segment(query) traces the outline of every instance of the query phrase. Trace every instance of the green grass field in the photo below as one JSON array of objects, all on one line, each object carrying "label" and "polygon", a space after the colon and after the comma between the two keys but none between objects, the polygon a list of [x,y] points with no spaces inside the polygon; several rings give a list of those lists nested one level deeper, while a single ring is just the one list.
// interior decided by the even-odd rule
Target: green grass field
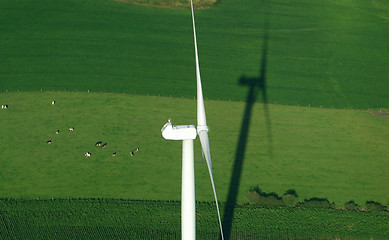
[{"label": "green grass field", "polygon": [[[0,168],[7,170],[1,172],[0,179],[2,186],[0,196],[28,198],[75,197],[96,197],[142,199],[179,200],[181,179],[181,142],[167,141],[162,138],[160,130],[169,117],[175,124],[195,124],[195,100],[159,97],[88,93],[38,92],[34,93],[0,93],[0,102],[8,101],[9,109],[0,111],[0,123],[2,127],[0,159]],[[268,122],[262,104],[256,104],[252,114],[238,196],[238,203],[247,202],[246,194],[250,187],[257,185],[264,191],[282,194],[289,189],[295,189],[301,198],[324,197],[340,206],[351,199],[362,205],[365,201],[372,200],[387,204],[389,200],[388,183],[389,129],[387,117],[376,116],[366,111],[362,111],[276,105],[268,105]],[[215,179],[220,200],[225,203],[235,160],[245,102],[214,101],[208,100],[206,104]],[[196,184],[196,199],[200,201],[212,201],[213,197],[206,165],[202,164],[200,148],[196,140],[195,152]],[[102,149],[93,145],[98,141],[108,142],[107,148]],[[140,151],[130,158],[129,152],[140,146]],[[91,158],[84,158],[85,151],[93,153]],[[69,132],[68,127],[75,127],[75,132]],[[47,139],[54,142],[50,145],[46,144]],[[118,152],[116,157],[111,156],[112,152]],[[58,103],[51,105],[53,98]],[[61,134],[54,134],[58,128]],[[226,118],[227,111],[230,117]]]},{"label": "green grass field", "polygon": [[[389,72],[388,67],[389,53],[387,49],[389,10],[386,0],[312,1],[301,0],[290,3],[281,0],[257,1],[244,0],[240,1],[224,0],[214,8],[196,11],[196,19],[200,61],[205,95],[208,99],[245,100],[248,87],[239,85],[238,81],[241,76],[258,77],[261,69],[265,68],[268,102],[295,105],[306,105],[345,108],[389,108]],[[112,0],[60,1],[5,0],[0,2],[0,48],[1,56],[0,73],[0,91],[35,90],[58,90],[120,92],[181,97],[193,97],[195,93],[193,40],[189,10],[145,7]],[[266,68],[260,62],[265,54],[267,59]],[[264,40],[268,44],[264,50]]]}]

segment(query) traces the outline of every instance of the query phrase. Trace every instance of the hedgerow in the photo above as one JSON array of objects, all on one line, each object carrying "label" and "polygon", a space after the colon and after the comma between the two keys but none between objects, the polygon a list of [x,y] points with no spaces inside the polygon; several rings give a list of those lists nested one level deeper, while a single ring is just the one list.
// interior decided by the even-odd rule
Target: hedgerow
[{"label": "hedgerow", "polygon": [[[273,206],[303,207],[304,208],[314,208],[335,209],[335,202],[330,203],[329,199],[323,198],[313,197],[309,199],[305,199],[301,202],[298,201],[298,196],[295,190],[291,189],[285,192],[281,198],[275,192],[267,193],[263,192],[258,186],[253,186],[255,187],[251,187],[247,194],[247,197],[250,204],[255,204],[268,207]],[[389,208],[385,206],[378,202],[372,201],[365,202],[366,208],[362,208],[356,203],[352,200],[348,201],[350,202],[345,203],[344,208],[340,209],[349,210],[374,211],[380,212],[381,211],[385,211]]]},{"label": "hedgerow", "polygon": [[345,209],[348,210],[357,210],[361,207],[352,200],[348,201],[350,202],[345,203]]},{"label": "hedgerow", "polygon": [[366,205],[366,209],[370,211],[384,211],[388,208],[387,207],[382,205],[381,203],[373,201],[368,201],[364,204]]}]

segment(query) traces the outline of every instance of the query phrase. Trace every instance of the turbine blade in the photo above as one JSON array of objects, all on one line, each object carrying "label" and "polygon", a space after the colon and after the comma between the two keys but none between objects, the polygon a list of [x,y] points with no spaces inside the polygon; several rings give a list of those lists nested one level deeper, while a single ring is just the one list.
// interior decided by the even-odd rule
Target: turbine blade
[{"label": "turbine blade", "polygon": [[209,166],[210,173],[212,173],[212,166],[210,153],[209,142],[208,133],[205,131],[201,131],[198,133],[202,149],[202,152],[204,156],[208,166]]},{"label": "turbine blade", "polygon": [[191,6],[192,18],[193,26],[194,42],[195,54],[196,70],[197,90],[197,125],[200,126],[206,126],[206,119],[204,103],[203,98],[202,87],[201,83],[200,70],[198,56],[197,41],[196,36],[195,23],[193,5],[193,1],[191,0]]},{"label": "turbine blade", "polygon": [[209,173],[213,191],[216,205],[221,234],[221,238],[224,239],[222,225],[221,220],[219,207],[217,197],[214,180],[213,177],[212,166],[210,152],[209,144],[209,140],[207,131],[203,130],[198,133],[202,149],[203,152],[207,163]]},{"label": "turbine blade", "polygon": [[220,214],[216,191],[213,177],[211,159],[209,145],[208,132],[208,128],[206,122],[206,117],[203,96],[199,65],[197,43],[195,25],[194,12],[193,5],[193,1],[191,0],[191,9],[193,26],[194,42],[195,54],[196,70],[197,92],[197,128],[199,136],[203,154],[205,157],[210,177],[216,205],[221,234],[221,238],[224,239]]}]

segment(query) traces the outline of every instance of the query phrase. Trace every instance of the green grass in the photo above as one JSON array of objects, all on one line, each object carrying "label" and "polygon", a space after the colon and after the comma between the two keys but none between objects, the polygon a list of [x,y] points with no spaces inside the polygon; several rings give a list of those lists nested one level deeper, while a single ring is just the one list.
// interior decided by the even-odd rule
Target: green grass
[{"label": "green grass", "polygon": [[[115,94],[61,92],[0,93],[0,103],[9,105],[9,109],[0,111],[0,124],[2,131],[0,138],[0,169],[7,169],[0,172],[0,196],[17,198],[92,197],[167,200],[179,200],[181,179],[181,141],[164,141],[159,130],[170,117],[174,124],[195,124],[195,100]],[[389,199],[388,184],[389,129],[388,118],[375,116],[366,111],[273,105],[268,105],[268,115],[266,115],[262,104],[255,104],[253,110],[238,195],[238,204],[247,202],[246,194],[251,186],[257,185],[265,192],[275,192],[282,195],[287,189],[296,189],[300,199],[315,197],[327,198],[340,206],[351,199],[363,206],[366,201],[372,200],[387,205]],[[206,106],[215,181],[220,202],[226,202],[233,168],[245,103],[208,100]],[[195,145],[196,197],[197,201],[212,201],[213,197],[206,165],[201,163],[201,153],[198,141]],[[108,142],[107,148],[102,149],[93,145],[98,141]],[[129,152],[140,146],[140,151],[130,158]],[[92,153],[91,159],[82,156],[87,150]],[[75,132],[69,132],[68,127],[75,127]],[[50,145],[46,144],[47,139],[54,142]],[[116,157],[111,156],[112,152],[118,152]],[[51,105],[53,98],[58,103]],[[61,134],[54,134],[58,128]]]},{"label": "green grass", "polygon": [[[2,200],[0,202],[0,238],[5,239],[46,239],[50,236],[56,236],[57,239],[180,239],[180,202],[146,201],[136,201],[105,199],[90,199],[50,200],[46,201],[38,200]],[[356,239],[387,239],[389,235],[388,220],[389,216],[387,212],[368,212],[297,208],[262,208],[246,205],[235,208],[234,226],[231,235],[232,239]],[[218,239],[219,232],[216,213],[213,204],[205,203],[196,203],[196,239]]]},{"label": "green grass", "polygon": [[[269,103],[320,106],[343,108],[389,108],[388,66],[389,52],[387,48],[389,9],[386,0],[366,1],[359,0],[347,1],[313,1],[301,0],[290,3],[281,0],[261,1],[244,0],[240,1],[224,0],[214,8],[196,11],[196,18],[200,60],[205,96],[210,99],[236,100],[245,99],[248,87],[238,85],[240,76],[258,77],[264,55],[263,46],[267,36],[266,86]],[[195,95],[193,39],[191,26],[190,11],[186,9],[173,9],[139,6],[112,0],[60,1],[5,0],[0,3],[0,91],[35,90],[65,90],[117,92],[184,97],[191,98]],[[258,97],[257,102],[265,101]]]}]

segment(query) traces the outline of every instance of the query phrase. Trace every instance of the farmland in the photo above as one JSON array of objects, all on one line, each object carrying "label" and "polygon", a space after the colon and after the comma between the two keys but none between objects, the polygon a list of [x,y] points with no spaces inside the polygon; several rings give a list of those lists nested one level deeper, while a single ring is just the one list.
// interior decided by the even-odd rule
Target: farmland
[{"label": "farmland", "polygon": [[[196,117],[193,45],[190,12],[186,9],[157,8],[130,4],[126,1],[98,0],[91,1],[5,0],[0,2],[0,104],[9,104],[9,109],[0,110],[0,186],[1,238],[21,234],[20,227],[28,225],[27,238],[38,238],[55,234],[61,238],[77,238],[69,234],[87,232],[86,238],[120,238],[131,233],[134,238],[167,234],[168,238],[178,237],[181,166],[181,143],[163,140],[159,131],[169,117],[176,124],[195,124]],[[285,238],[365,238],[388,239],[387,213],[294,208],[264,208],[247,205],[247,193],[252,186],[259,186],[264,192],[281,194],[290,189],[297,191],[300,201],[315,197],[326,198],[338,207],[351,200],[363,207],[367,200],[389,205],[389,117],[388,48],[389,6],[384,0],[366,1],[297,1],[286,3],[280,0],[258,1],[225,1],[218,1],[214,7],[196,11],[196,18],[201,68],[216,188],[225,216],[234,205],[231,218],[231,237],[248,239],[246,234],[274,239]],[[206,165],[202,163],[200,147],[196,140],[195,150],[196,200],[204,203],[197,205],[198,237],[217,234],[212,192]],[[109,143],[104,149],[93,145],[98,141]],[[141,150],[131,157],[128,153],[137,147]],[[91,159],[83,157],[86,150],[92,153]]]},{"label": "farmland", "polygon": [[[169,117],[176,124],[194,124],[196,104],[194,99],[72,92],[37,92],[33,93],[8,93],[0,95],[0,100],[8,102],[10,109],[0,111],[0,124],[4,127],[0,139],[2,146],[0,168],[8,170],[0,176],[2,184],[0,195],[20,198],[83,197],[93,197],[168,200],[180,200],[181,156],[181,143],[163,140],[160,130]],[[387,159],[389,148],[387,138],[389,131],[387,118],[376,116],[366,111],[275,105],[268,105],[268,118],[261,103],[257,103],[252,111],[250,132],[246,138],[246,149],[237,203],[247,203],[246,193],[251,186],[259,185],[265,192],[275,192],[282,194],[289,189],[295,189],[301,198],[324,197],[340,206],[352,199],[363,206],[364,201],[373,200],[386,204],[389,198],[387,188],[388,176]],[[214,101],[208,100],[206,104],[210,136],[214,173],[220,201],[226,201],[240,136],[240,130],[246,102]],[[196,140],[195,150],[196,186],[197,201],[213,201],[206,165],[201,162],[200,148]],[[102,149],[93,145],[98,141],[108,142],[107,148]],[[139,153],[132,157],[128,154],[136,147],[140,147]],[[89,159],[82,155],[89,150],[93,156]],[[75,132],[69,132],[68,127],[75,127]],[[55,106],[50,105],[53,99],[57,100]],[[46,144],[46,140],[53,140],[51,145]],[[226,111],[232,115],[225,119]],[[112,152],[118,152],[116,157],[111,156]],[[58,128],[61,134],[54,134]]]},{"label": "farmland", "polygon": [[[180,202],[148,201],[137,201],[106,199],[71,199],[37,200],[19,201],[1,199],[0,203],[1,207],[0,224],[0,237],[5,240],[9,237],[47,239],[52,235],[58,239],[180,239],[179,229],[180,221]],[[373,235],[375,239],[385,239],[389,238],[388,227],[388,213],[362,213],[354,211],[348,211],[313,209],[262,208],[246,205],[237,207],[235,216],[236,220],[231,236],[235,239],[310,239],[314,238],[327,239],[370,239]],[[218,239],[218,231],[217,218],[213,204],[200,202],[196,204],[197,222],[197,239]]]},{"label": "farmland", "polygon": [[[204,97],[213,99],[245,101],[248,86],[238,84],[242,76],[256,78],[263,69],[266,76],[267,102],[281,104],[346,108],[389,108],[388,82],[389,70],[387,66],[389,55],[387,49],[389,8],[386,0],[364,1],[310,1],[302,0],[287,4],[282,0],[262,1],[239,1],[225,0],[214,8],[196,11],[196,17],[201,71],[204,82]],[[0,91],[25,91],[54,90],[120,92],[193,98],[195,86],[194,75],[193,39],[191,26],[190,11],[183,9],[156,8],[134,5],[112,0],[62,1],[39,0],[40,4],[35,1],[25,0],[17,1],[5,0],[0,2],[0,42],[2,62],[0,66]],[[266,66],[262,66],[261,61],[266,57]],[[260,96],[256,101],[264,102]]]}]

